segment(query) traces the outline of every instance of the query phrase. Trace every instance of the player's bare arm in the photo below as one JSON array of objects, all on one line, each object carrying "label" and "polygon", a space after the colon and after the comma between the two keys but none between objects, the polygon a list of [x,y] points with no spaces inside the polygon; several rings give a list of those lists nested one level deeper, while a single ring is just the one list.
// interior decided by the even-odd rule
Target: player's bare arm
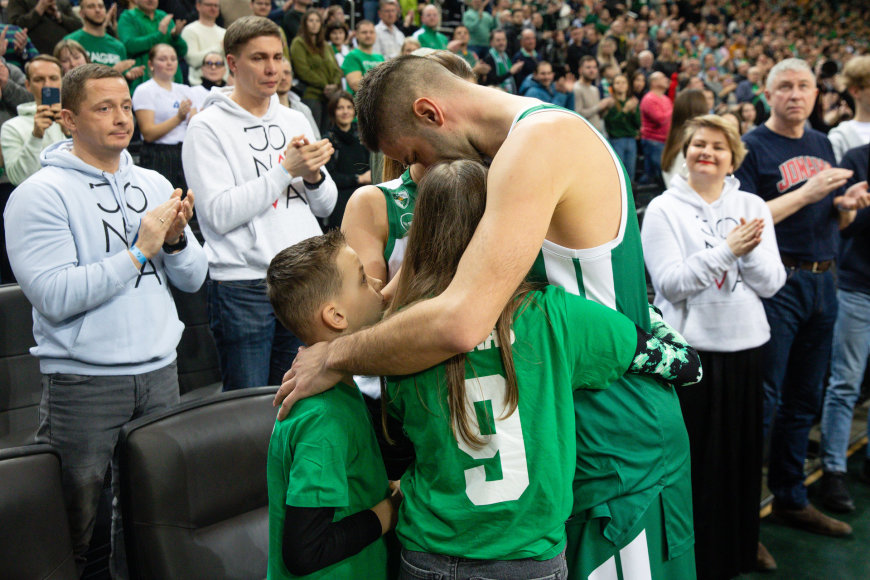
[{"label": "player's bare arm", "polygon": [[380,189],[374,186],[365,186],[356,190],[348,201],[343,218],[341,228],[348,244],[357,254],[367,275],[386,282],[388,273],[387,266],[383,254],[389,233],[389,226],[387,216],[386,200]]}]

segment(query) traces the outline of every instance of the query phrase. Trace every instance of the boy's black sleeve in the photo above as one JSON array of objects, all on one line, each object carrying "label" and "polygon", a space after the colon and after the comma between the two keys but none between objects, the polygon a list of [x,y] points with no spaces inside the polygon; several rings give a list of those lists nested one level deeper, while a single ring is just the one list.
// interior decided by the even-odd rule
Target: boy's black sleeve
[{"label": "boy's black sleeve", "polygon": [[381,536],[381,524],[376,514],[371,510],[367,509],[334,522],[335,508],[301,508],[287,505],[286,510],[282,550],[285,566],[293,575],[307,575],[354,555],[373,542]]}]

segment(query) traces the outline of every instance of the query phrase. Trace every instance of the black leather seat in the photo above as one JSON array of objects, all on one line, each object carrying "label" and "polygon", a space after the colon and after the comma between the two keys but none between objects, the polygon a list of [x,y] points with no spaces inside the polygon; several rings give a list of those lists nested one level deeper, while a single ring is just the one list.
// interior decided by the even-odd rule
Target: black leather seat
[{"label": "black leather seat", "polygon": [[195,578],[249,579],[266,577],[268,550],[268,502],[266,480],[266,460],[269,440],[277,412],[271,404],[276,387],[261,387],[226,393],[185,403],[171,411],[133,421],[122,429],[119,443],[123,516],[128,559],[131,577],[144,579]]},{"label": "black leather seat", "polygon": [[177,349],[179,386],[182,399],[186,401],[201,397],[215,395],[221,391],[222,383],[217,349],[208,324],[207,299],[207,285],[203,284],[202,288],[196,293],[185,293],[171,287],[179,318],[186,326]]},{"label": "black leather seat", "polygon": [[0,449],[0,533],[0,577],[7,580],[72,579],[77,577],[67,517],[62,495],[60,458],[49,445],[27,445],[23,447]]},{"label": "black leather seat", "polygon": [[0,285],[0,448],[18,446],[33,443],[38,425],[38,408],[41,396],[41,377],[38,360],[29,353],[29,349],[35,345],[32,330],[32,307],[17,284]]}]

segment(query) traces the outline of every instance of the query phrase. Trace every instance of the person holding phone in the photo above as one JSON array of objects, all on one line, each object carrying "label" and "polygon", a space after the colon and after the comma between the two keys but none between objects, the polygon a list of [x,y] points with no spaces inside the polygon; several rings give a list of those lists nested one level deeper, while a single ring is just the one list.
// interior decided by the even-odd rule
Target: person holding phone
[{"label": "person holding phone", "polygon": [[25,67],[26,82],[24,87],[34,96],[34,102],[25,103],[18,106],[18,115],[3,124],[0,130],[0,146],[10,182],[16,186],[35,173],[41,168],[39,157],[41,152],[49,146],[67,138],[67,132],[60,121],[60,94],[62,67],[59,59],[46,55],[39,55],[30,61]]}]

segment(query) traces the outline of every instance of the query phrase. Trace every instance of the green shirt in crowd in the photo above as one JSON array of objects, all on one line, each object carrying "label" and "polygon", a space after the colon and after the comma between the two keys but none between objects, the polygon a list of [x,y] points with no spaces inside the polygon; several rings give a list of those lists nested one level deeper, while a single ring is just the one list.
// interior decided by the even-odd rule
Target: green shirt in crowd
[{"label": "green shirt in crowd", "polygon": [[491,31],[498,27],[498,23],[489,12],[483,11],[479,13],[469,7],[464,13],[462,17],[462,24],[468,28],[470,38],[469,45],[476,46],[488,47],[490,43],[490,35]]},{"label": "green shirt in crowd", "polygon": [[[284,421],[276,421],[270,440],[267,462],[267,482],[269,502],[269,553],[267,578],[271,580],[294,578],[284,565],[282,548],[286,510],[286,506],[309,508],[335,507],[334,522],[372,507],[389,495],[389,486],[383,461],[366,405],[357,387],[339,382],[333,389],[298,402]],[[308,579],[355,580],[363,576],[375,580],[387,580],[387,546],[382,536],[355,555],[304,577]]]},{"label": "green shirt in crowd", "polygon": [[604,122],[608,137],[613,139],[618,138],[634,138],[638,137],[641,123],[640,113],[640,109],[637,104],[631,112],[625,112],[623,109],[626,101],[618,101],[616,106],[610,107],[604,117]]},{"label": "green shirt in crowd", "polygon": [[[131,93],[139,85],[151,78],[150,72],[147,65],[149,51],[155,44],[164,43],[171,45],[176,51],[179,62],[186,55],[187,45],[180,35],[172,35],[175,25],[174,21],[170,22],[165,34],[159,31],[159,24],[166,15],[164,11],[156,9],[150,19],[137,7],[122,12],[118,20],[118,36],[125,46],[128,57],[134,59],[136,66],[145,65],[145,74],[140,78],[130,81]],[[180,84],[184,82],[181,71],[179,66],[173,81]]]},{"label": "green shirt in crowd", "polygon": [[67,35],[64,39],[71,39],[81,44],[87,52],[92,63],[103,64],[111,67],[123,60],[127,60],[127,52],[123,43],[119,40],[107,34],[101,37],[92,35],[84,31],[84,29],[79,29]]},{"label": "green shirt in crowd", "polygon": [[326,85],[340,83],[342,76],[342,72],[337,63],[331,46],[325,43],[320,51],[315,50],[304,42],[301,36],[298,36],[291,41],[290,50],[294,76],[305,83],[305,89],[301,98],[311,100],[322,100],[324,96],[324,89]]},{"label": "green shirt in crowd", "polygon": [[448,43],[448,38],[443,34],[429,27],[424,25],[413,34],[413,37],[417,39],[422,48],[429,48],[437,50],[446,50]]},{"label": "green shirt in crowd", "polygon": [[[384,55],[373,53],[369,54],[357,48],[348,53],[344,59],[341,68],[345,76],[352,72],[361,72],[363,76],[372,68],[385,61]],[[356,93],[348,85],[348,91],[352,94]]]}]

